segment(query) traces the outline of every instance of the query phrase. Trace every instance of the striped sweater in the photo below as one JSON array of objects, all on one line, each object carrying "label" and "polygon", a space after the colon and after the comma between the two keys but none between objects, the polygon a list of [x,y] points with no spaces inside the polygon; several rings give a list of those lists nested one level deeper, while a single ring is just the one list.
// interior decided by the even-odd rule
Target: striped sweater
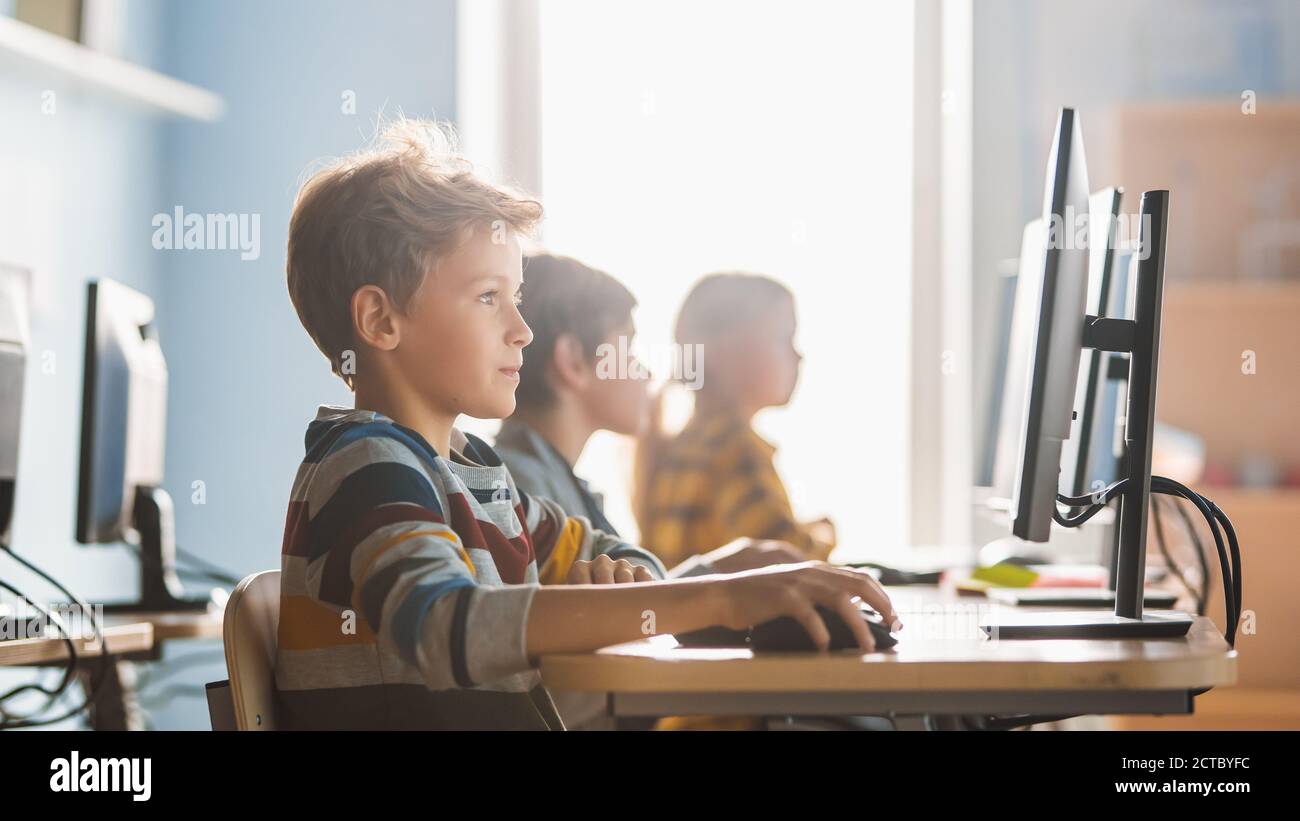
[{"label": "striped sweater", "polygon": [[526,655],[525,630],[531,600],[539,583],[563,583],[573,562],[603,553],[647,566],[662,579],[663,566],[648,553],[592,528],[585,518],[568,516],[552,501],[520,493],[494,451],[480,439],[453,431],[451,458],[443,458],[418,433],[374,412],[325,406],[307,429],[305,455],[292,488],[283,543],[276,677],[280,726],[289,729],[383,729],[562,728],[553,704]]}]

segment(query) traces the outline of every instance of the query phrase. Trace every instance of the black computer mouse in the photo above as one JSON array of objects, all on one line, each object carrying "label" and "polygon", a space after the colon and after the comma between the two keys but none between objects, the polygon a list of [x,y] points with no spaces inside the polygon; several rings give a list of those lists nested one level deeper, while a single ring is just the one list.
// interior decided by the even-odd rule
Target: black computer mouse
[{"label": "black computer mouse", "polygon": [[[816,651],[815,645],[801,624],[791,617],[782,617],[754,626],[750,636],[750,648],[756,652],[787,652]],[[857,649],[858,645],[856,639],[845,623],[837,613],[820,605],[816,609],[830,633],[830,650]],[[888,627],[879,621],[879,616],[873,611],[863,609],[863,616],[873,636],[877,650],[887,649],[897,644],[897,640],[890,632]]]}]

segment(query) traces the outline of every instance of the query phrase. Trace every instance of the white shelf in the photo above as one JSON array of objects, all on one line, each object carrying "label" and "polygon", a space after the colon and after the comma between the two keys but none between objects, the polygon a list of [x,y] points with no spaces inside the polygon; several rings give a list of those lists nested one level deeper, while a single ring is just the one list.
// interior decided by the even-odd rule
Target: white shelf
[{"label": "white shelf", "polygon": [[5,16],[0,16],[0,62],[23,69],[39,71],[43,76],[72,82],[78,86],[99,91],[153,111],[208,122],[218,120],[224,112],[225,104],[221,97],[211,92],[137,65],[100,53],[74,42]]}]

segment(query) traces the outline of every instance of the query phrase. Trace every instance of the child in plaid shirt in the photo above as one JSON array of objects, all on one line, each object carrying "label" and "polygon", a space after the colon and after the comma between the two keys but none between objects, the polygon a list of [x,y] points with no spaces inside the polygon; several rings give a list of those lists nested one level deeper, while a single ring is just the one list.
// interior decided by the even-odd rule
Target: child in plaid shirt
[{"label": "child in plaid shirt", "polygon": [[678,435],[665,438],[654,423],[638,450],[638,518],[642,543],[670,566],[694,554],[701,545],[722,544],[740,537],[788,541],[810,559],[825,560],[836,544],[830,521],[800,522],[795,516],[784,485],[773,464],[775,449],[752,429],[751,419],[760,409],[787,404],[797,381],[800,356],[793,343],[796,325],[793,297],[783,285],[769,278],[751,274],[723,273],[704,277],[687,296],[678,316],[675,335],[678,346],[703,345],[703,367],[693,417]]}]

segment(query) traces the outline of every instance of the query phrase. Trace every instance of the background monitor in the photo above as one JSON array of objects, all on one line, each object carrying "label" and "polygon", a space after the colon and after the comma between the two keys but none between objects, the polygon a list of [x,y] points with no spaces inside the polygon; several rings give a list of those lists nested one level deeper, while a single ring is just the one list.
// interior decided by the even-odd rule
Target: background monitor
[{"label": "background monitor", "polygon": [[[1015,316],[1015,303],[1020,259],[1012,258],[1001,260],[998,266],[994,310],[992,370],[990,376],[990,389],[987,399],[987,413],[984,431],[981,432],[976,481],[978,487],[993,487],[1005,395],[1005,387],[1010,358],[1010,345]],[[1020,411],[1017,406],[1012,412]],[[1003,498],[1009,496],[1009,489]],[[1018,425],[1014,433],[1018,433]]]},{"label": "background monitor", "polygon": [[[1100,375],[1086,428],[1089,432],[1081,493],[1090,492],[1101,485],[1109,485],[1121,478],[1124,449],[1124,425],[1127,400],[1129,353],[1102,351],[1099,366]],[[1136,280],[1137,255],[1129,250],[1115,252],[1111,270],[1111,283],[1103,315],[1111,317],[1132,317],[1134,310],[1134,287]]]},{"label": "background monitor", "polygon": [[154,302],[146,296],[110,279],[89,282],[88,291],[76,539],[83,544],[135,542],[134,509],[138,490],[160,487],[163,477],[163,451],[165,434],[167,369],[154,326]]},{"label": "background monitor", "polygon": [[992,477],[992,497],[1008,501],[1014,492],[1020,456],[1026,385],[1040,296],[1044,253],[1044,222],[1039,218],[1027,224],[1023,232],[1006,355]]},{"label": "background monitor", "polygon": [[1047,167],[1043,214],[1045,247],[1037,313],[1027,379],[1018,475],[1012,501],[1012,533],[1023,540],[1048,542],[1056,504],[1063,444],[1070,433],[1083,336],[1088,280],[1088,233],[1089,193],[1086,163],[1078,118],[1072,108],[1061,109]]},{"label": "background monitor", "polygon": [[[1122,431],[1116,432],[1117,407],[1114,403],[1115,377],[1126,378],[1126,356],[1116,363],[1111,359],[1121,354],[1087,348],[1081,351],[1074,406],[1077,417],[1070,436],[1063,445],[1059,493],[1075,496],[1094,491],[1097,481],[1109,485],[1117,477]],[[1114,240],[1122,190],[1115,188],[1107,188],[1093,194],[1090,200],[1089,234],[1089,267],[1086,312],[1092,316],[1127,317],[1123,299],[1112,300],[1114,292],[1124,293],[1127,278],[1116,276]],[[1112,303],[1118,301],[1120,310],[1112,310]]]},{"label": "background monitor", "polygon": [[0,542],[8,546],[13,515],[17,481],[17,465],[28,341],[28,274],[26,270],[7,265],[0,264]]}]

